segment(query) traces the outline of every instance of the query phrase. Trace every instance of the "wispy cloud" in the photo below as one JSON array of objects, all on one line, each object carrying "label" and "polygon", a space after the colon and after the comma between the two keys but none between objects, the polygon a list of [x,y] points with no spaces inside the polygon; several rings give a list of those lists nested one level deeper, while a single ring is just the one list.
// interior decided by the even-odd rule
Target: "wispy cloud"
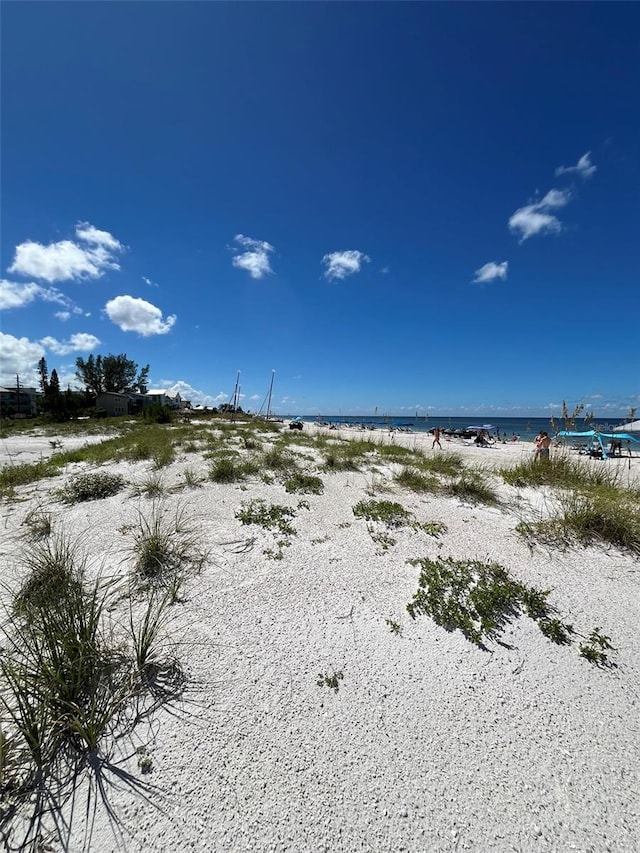
[{"label": "wispy cloud", "polygon": [[487,263],[475,271],[474,276],[473,283],[484,283],[493,281],[497,279],[506,280],[508,272],[508,260],[500,263],[490,262]]},{"label": "wispy cloud", "polygon": [[571,200],[573,194],[568,190],[551,189],[540,201],[532,203],[517,210],[509,219],[509,229],[520,236],[520,243],[535,235],[549,233],[559,233],[562,229],[562,222],[551,212],[563,207]]},{"label": "wispy cloud", "polygon": [[161,309],[142,299],[133,297],[129,295],[121,295],[107,302],[104,309],[109,319],[123,331],[130,331],[138,333],[142,337],[165,334],[169,332],[177,319],[175,315],[170,315],[164,321]]},{"label": "wispy cloud", "polygon": [[261,241],[239,234],[234,237],[234,241],[246,250],[232,259],[232,265],[237,268],[245,270],[255,279],[262,279],[265,275],[273,273],[269,261],[269,254],[274,251],[274,247],[266,241]]},{"label": "wispy cloud", "polygon": [[70,318],[71,314],[69,311],[59,311],[54,314],[55,317],[60,320],[64,322],[66,321]]},{"label": "wispy cloud", "polygon": [[44,287],[33,282],[25,283],[18,283],[4,279],[0,281],[0,310],[5,310],[24,307],[37,299],[62,305],[67,308],[73,308],[73,302],[56,288]]},{"label": "wispy cloud", "polygon": [[142,276],[142,278],[143,282],[147,284],[149,286],[156,287],[160,286],[158,284],[154,282],[146,276]]},{"label": "wispy cloud", "polygon": [[0,332],[0,384],[5,385],[15,385],[16,375],[20,376],[21,383],[28,385],[35,385],[37,381],[36,366],[39,359],[43,357],[45,351],[41,344],[31,341],[25,337],[19,338]]},{"label": "wispy cloud", "polygon": [[370,262],[370,258],[363,252],[356,250],[347,250],[340,252],[335,252],[327,254],[323,257],[322,262],[326,267],[324,275],[327,280],[342,280],[351,275],[360,271],[362,264]]},{"label": "wispy cloud", "polygon": [[68,341],[60,341],[50,336],[41,339],[39,343],[44,347],[57,355],[63,356],[75,352],[90,352],[100,345],[101,341],[96,336],[86,333],[77,333],[72,335]]},{"label": "wispy cloud", "polygon": [[584,180],[588,179],[594,174],[597,169],[597,167],[591,163],[590,156],[591,152],[589,151],[580,158],[575,166],[566,167],[564,166],[559,166],[555,171],[555,176],[560,176],[566,174],[577,174]]}]

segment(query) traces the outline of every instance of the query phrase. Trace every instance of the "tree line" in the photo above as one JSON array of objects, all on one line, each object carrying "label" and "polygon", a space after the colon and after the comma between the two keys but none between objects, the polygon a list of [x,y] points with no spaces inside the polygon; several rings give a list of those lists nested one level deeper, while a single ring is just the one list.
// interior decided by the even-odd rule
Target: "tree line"
[{"label": "tree line", "polygon": [[83,391],[72,391],[70,387],[62,392],[57,371],[53,369],[49,375],[46,359],[42,357],[38,363],[39,384],[42,395],[42,410],[56,420],[66,420],[95,405],[95,397],[104,392],[126,393],[131,392],[145,393],[148,389],[148,377],[150,368],[148,364],[139,370],[138,365],[124,354],[103,356],[90,354],[86,360],[82,357],[77,357],[75,376],[83,387]]}]

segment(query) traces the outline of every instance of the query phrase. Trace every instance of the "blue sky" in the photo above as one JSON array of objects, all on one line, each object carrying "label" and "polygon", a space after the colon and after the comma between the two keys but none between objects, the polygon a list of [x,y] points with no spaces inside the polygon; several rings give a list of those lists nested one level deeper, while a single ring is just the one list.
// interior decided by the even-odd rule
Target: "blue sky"
[{"label": "blue sky", "polygon": [[228,401],[239,369],[243,405],[255,412],[264,400],[275,368],[274,409],[282,413],[378,413],[546,415],[565,399],[602,415],[623,415],[640,402],[640,112],[638,105],[640,6],[636,4],[370,3],[7,3],[3,4],[2,63],[2,280],[1,381],[32,383],[40,356],[73,386],[76,356],[124,352],[141,365],[151,364],[151,387],[177,388],[195,404]]}]

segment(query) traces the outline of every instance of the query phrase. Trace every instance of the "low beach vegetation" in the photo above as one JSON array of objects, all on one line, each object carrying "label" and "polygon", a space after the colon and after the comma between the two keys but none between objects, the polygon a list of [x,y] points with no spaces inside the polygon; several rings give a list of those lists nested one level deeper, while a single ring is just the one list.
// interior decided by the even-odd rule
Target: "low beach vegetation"
[{"label": "low beach vegetation", "polygon": [[64,503],[71,504],[102,499],[113,496],[123,489],[125,484],[122,476],[105,472],[94,472],[75,475],[72,479],[54,494]]},{"label": "low beach vegetation", "polygon": [[567,491],[559,496],[559,511],[554,517],[520,522],[516,529],[527,539],[563,547],[578,543],[585,545],[603,543],[640,555],[640,506],[634,497],[623,492],[613,492],[595,490],[585,493]]},{"label": "low beach vegetation", "polygon": [[394,478],[399,485],[412,491],[419,493],[427,492],[432,493],[437,493],[441,488],[441,482],[437,477],[431,474],[426,474],[417,468],[413,467],[405,467]]},{"label": "low beach vegetation", "polygon": [[365,519],[368,521],[380,522],[390,528],[396,528],[408,525],[413,521],[413,515],[400,504],[392,501],[384,501],[369,500],[367,501],[361,501],[353,507],[353,512],[356,517]]},{"label": "low beach vegetation", "polygon": [[[419,568],[418,590],[406,609],[413,620],[419,615],[427,615],[438,625],[449,631],[459,630],[469,641],[486,650],[490,641],[505,645],[502,636],[507,627],[523,613],[534,620],[543,634],[556,645],[572,645],[574,636],[579,637],[573,625],[563,620],[548,600],[551,591],[528,586],[515,579],[506,568],[498,564],[476,560],[457,560],[450,558],[428,558],[410,559],[408,563]],[[581,655],[603,666],[607,651],[613,650],[609,638],[599,633],[601,629],[595,629],[579,647]],[[585,655],[584,648],[590,649]]]},{"label": "low beach vegetation", "polygon": [[28,511],[22,524],[26,528],[25,537],[30,541],[35,542],[47,538],[52,533],[52,518],[51,514],[40,506],[38,506]]},{"label": "low beach vegetation", "polygon": [[322,479],[318,476],[306,474],[302,472],[298,471],[284,482],[284,487],[287,492],[292,493],[322,494],[324,487]]},{"label": "low beach vegetation", "polygon": [[290,522],[296,515],[295,510],[286,506],[275,504],[268,504],[264,499],[253,499],[247,502],[243,502],[240,509],[236,511],[235,516],[243,525],[257,525],[270,530],[276,530],[285,535],[295,535],[295,531]]},{"label": "low beach vegetation", "polygon": [[318,673],[317,682],[316,682],[318,686],[325,686],[331,689],[336,693],[339,691],[339,683],[343,680],[344,676],[343,671],[335,671],[333,672]]},{"label": "low beach vegetation", "polygon": [[449,482],[445,488],[447,493],[460,499],[472,503],[479,503],[493,506],[499,504],[499,498],[497,492],[490,484],[486,476],[482,471],[474,469],[465,469],[459,476]]},{"label": "low beach vegetation", "polygon": [[157,471],[153,471],[143,479],[139,484],[135,484],[132,488],[132,494],[136,496],[145,496],[151,498],[156,498],[161,496],[166,493],[167,489],[162,474]]},{"label": "low beach vegetation", "polygon": [[134,561],[134,578],[139,588],[154,590],[162,588],[172,590],[174,599],[188,574],[199,572],[208,560],[209,554],[202,544],[202,537],[196,521],[188,516],[184,506],[170,507],[162,501],[154,501],[149,511],[139,510],[137,521],[132,530],[133,541],[129,549]]},{"label": "low beach vegetation", "polygon": [[[11,601],[0,623],[2,639],[0,651],[0,795],[3,801],[2,832],[9,831],[12,809],[22,804],[32,811],[23,838],[12,837],[17,849],[42,850],[40,829],[45,811],[57,810],[81,772],[97,767],[110,749],[101,754],[104,743],[133,730],[149,687],[149,664],[162,668],[162,613],[155,603],[144,609],[140,621],[131,617],[129,631],[117,624],[112,612],[115,599],[112,585],[87,578],[86,560],[77,544],[62,534],[55,534],[28,551],[25,558],[28,574],[14,597],[5,589],[5,600]],[[56,824],[62,836],[64,824]]]}]

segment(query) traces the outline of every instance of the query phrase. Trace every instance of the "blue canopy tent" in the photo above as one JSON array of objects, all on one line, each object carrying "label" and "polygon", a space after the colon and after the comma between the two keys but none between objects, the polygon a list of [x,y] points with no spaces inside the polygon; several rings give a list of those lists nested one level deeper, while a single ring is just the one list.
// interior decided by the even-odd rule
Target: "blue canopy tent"
[{"label": "blue canopy tent", "polygon": [[560,430],[555,437],[569,437],[585,439],[590,439],[599,445],[603,460],[609,458],[602,439],[606,439],[610,441],[613,448],[618,448],[621,452],[622,446],[622,441],[632,442],[640,444],[640,438],[628,433],[619,432],[611,433],[598,432],[594,430],[580,431],[576,431]]}]

